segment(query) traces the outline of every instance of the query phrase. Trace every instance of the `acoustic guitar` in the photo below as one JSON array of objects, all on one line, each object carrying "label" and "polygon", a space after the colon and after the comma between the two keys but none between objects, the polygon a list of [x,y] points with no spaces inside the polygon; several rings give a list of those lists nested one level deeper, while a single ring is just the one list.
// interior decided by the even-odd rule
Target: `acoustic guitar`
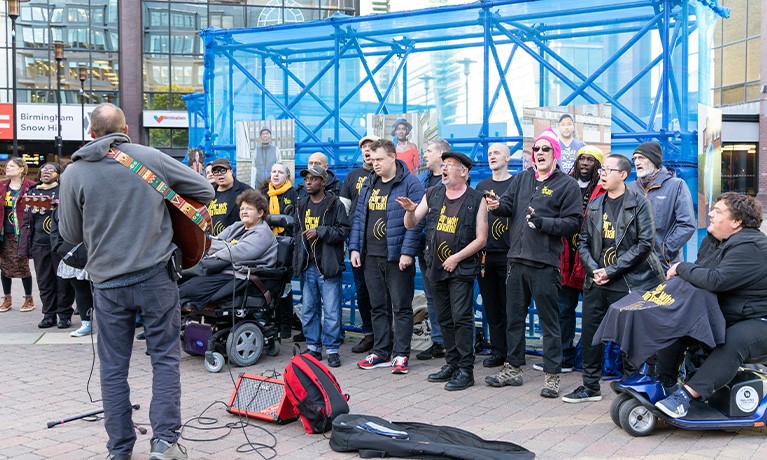
[{"label": "acoustic guitar", "polygon": [[198,225],[169,201],[165,200],[168,208],[172,223],[173,231],[173,236],[172,240],[178,247],[181,252],[182,268],[187,269],[196,265],[204,256],[210,247],[211,241],[208,234],[212,224],[212,220],[206,207],[197,201],[189,198],[184,198],[186,205],[191,207],[202,215],[202,222]]},{"label": "acoustic guitar", "polygon": [[24,212],[30,212],[35,214],[39,213],[42,214],[56,209],[60,200],[49,195],[33,195],[35,194],[28,195],[26,194],[21,197],[21,203],[24,207]]}]

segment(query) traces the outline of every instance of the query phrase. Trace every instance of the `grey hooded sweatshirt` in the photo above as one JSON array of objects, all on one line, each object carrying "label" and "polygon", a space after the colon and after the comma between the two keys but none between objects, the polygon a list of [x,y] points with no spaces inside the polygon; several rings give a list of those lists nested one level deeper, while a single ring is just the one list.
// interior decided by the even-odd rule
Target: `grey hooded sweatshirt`
[{"label": "grey hooded sweatshirt", "polygon": [[116,286],[132,285],[149,278],[168,261],[176,246],[171,241],[173,234],[171,221],[163,196],[138,175],[106,155],[112,145],[143,164],[180,195],[208,204],[214,195],[213,189],[204,177],[171,157],[153,148],[132,143],[126,134],[116,133],[101,137],[90,142],[75,153],[72,158],[74,162],[67,169],[61,180],[59,215],[59,230],[62,237],[72,244],[84,243],[88,250],[88,261],[85,268],[96,285],[109,281]]}]

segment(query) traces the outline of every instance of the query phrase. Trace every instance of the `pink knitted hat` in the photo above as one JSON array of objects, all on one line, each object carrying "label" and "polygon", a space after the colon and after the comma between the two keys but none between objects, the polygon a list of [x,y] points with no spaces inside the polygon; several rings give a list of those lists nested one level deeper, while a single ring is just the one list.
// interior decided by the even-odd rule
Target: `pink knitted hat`
[{"label": "pink knitted hat", "polygon": [[[558,136],[550,127],[544,131],[534,140],[533,145],[539,140],[542,139],[549,141],[553,149],[554,160],[559,160],[561,155],[561,151],[560,142]],[[534,152],[533,154],[533,160],[534,158]]]}]

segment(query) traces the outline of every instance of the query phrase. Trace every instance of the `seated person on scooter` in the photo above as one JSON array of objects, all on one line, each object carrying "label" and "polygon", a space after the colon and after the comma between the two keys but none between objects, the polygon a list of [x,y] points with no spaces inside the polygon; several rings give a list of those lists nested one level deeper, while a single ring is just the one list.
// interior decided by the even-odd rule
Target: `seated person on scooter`
[{"label": "seated person on scooter", "polygon": [[[754,197],[729,192],[721,195],[709,214],[708,234],[702,243],[695,263],[680,262],[672,265],[667,273],[667,279],[673,276],[679,276],[695,286],[717,294],[719,304],[727,324],[725,343],[714,348],[697,371],[687,382],[668,397],[656,403],[656,407],[671,418],[680,418],[687,414],[692,397],[707,401],[716,390],[724,386],[734,378],[739,368],[744,362],[767,358],[767,236],[760,231],[762,220],[762,206]],[[676,380],[684,349],[676,344],[658,354],[658,370],[662,381]]]},{"label": "seated person on scooter", "polygon": [[[236,202],[240,209],[239,213],[240,221],[228,226],[212,241],[211,246],[201,264],[209,267],[218,265],[219,269],[217,273],[194,277],[179,286],[181,305],[190,305],[200,309],[208,305],[216,293],[223,287],[232,282],[234,278],[243,279],[247,277],[247,270],[239,267],[245,264],[254,269],[267,269],[276,267],[278,247],[276,238],[265,220],[268,210],[268,200],[258,191],[250,189],[238,195]],[[236,270],[233,278],[232,264]]]}]

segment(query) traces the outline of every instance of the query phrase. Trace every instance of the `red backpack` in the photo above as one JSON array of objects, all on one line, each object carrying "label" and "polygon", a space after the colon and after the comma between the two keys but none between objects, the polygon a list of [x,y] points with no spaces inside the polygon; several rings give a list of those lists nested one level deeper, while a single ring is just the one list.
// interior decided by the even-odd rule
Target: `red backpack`
[{"label": "red backpack", "polygon": [[321,363],[309,354],[298,354],[292,358],[286,367],[284,377],[287,398],[298,410],[302,422],[307,433],[323,433],[329,431],[332,427],[332,421],[337,415],[349,413],[349,394],[343,394],[339,384],[331,372]]}]

